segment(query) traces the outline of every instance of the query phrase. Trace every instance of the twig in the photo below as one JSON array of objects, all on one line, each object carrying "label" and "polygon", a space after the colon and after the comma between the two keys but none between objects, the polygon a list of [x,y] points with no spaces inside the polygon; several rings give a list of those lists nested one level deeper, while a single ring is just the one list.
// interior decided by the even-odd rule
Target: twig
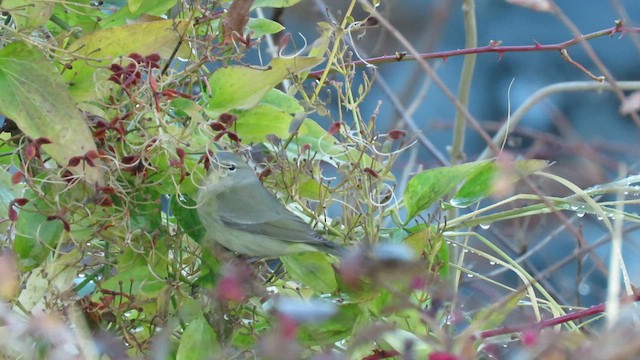
[{"label": "twig", "polygon": [[[597,305],[571,313],[550,319],[543,320],[537,323],[506,327],[499,328],[483,331],[476,335],[473,335],[472,338],[477,339],[485,339],[493,337],[526,331],[539,331],[547,327],[551,327],[590,316],[602,313],[606,310],[606,303],[602,303]],[[621,303],[627,303],[640,301],[640,294],[633,294],[635,295],[625,297],[619,301]]]},{"label": "twig", "polygon": [[[508,135],[519,123],[527,112],[536,104],[543,99],[555,93],[573,91],[613,91],[614,89],[612,85],[608,83],[586,82],[566,82],[547,86],[537,91],[526,100],[513,114],[509,122],[504,124],[494,136],[492,141],[494,145],[501,144]],[[624,90],[636,90],[640,89],[640,82],[636,81],[621,81],[616,83],[618,88]],[[495,155],[492,148],[488,146],[481,154],[477,160],[487,159]]]},{"label": "twig", "polygon": [[[505,53],[522,52],[559,51],[568,48],[581,42],[604,36],[612,36],[617,33],[623,34],[630,33],[640,33],[640,27],[633,27],[615,26],[610,28],[598,31],[558,43],[545,45],[535,42],[535,45],[505,46],[501,46],[499,41],[492,41],[489,45],[478,47],[419,54],[419,58],[426,60],[433,59],[441,59],[446,60],[451,57],[485,53],[497,53],[501,58]],[[361,66],[365,65],[364,61],[370,64],[376,65],[402,61],[416,60],[416,56],[409,54],[401,56],[396,54],[381,56],[362,60],[353,61],[352,65]],[[309,77],[319,78],[324,70],[309,73]]]}]

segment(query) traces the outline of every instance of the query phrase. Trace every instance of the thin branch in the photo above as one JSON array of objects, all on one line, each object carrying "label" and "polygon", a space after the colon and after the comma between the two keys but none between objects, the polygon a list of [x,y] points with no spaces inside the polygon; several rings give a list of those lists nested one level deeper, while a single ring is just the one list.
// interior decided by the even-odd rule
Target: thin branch
[{"label": "thin branch", "polygon": [[[602,313],[606,310],[606,303],[602,303],[594,306],[550,319],[543,320],[533,324],[527,324],[510,327],[503,327],[480,332],[478,335],[472,337],[476,339],[485,339],[497,336],[523,332],[524,331],[539,331],[545,328],[551,327],[565,323]],[[621,303],[628,303],[640,301],[640,294],[633,294],[635,295],[627,296],[620,300]]]},{"label": "thin branch", "polygon": [[[627,27],[616,25],[616,26],[598,31],[558,43],[544,45],[536,42],[534,45],[506,46],[501,46],[499,41],[493,41],[488,45],[479,47],[435,52],[419,54],[419,58],[426,60],[431,59],[441,59],[446,60],[451,57],[487,53],[497,53],[501,58],[505,53],[522,52],[561,51],[581,42],[604,36],[612,36],[618,33],[623,35],[627,33],[640,33],[640,27]],[[416,56],[409,54],[397,53],[395,54],[376,57],[362,60],[354,61],[353,65],[358,66],[362,66],[366,63],[375,65],[403,61],[416,60]],[[309,77],[318,78],[325,70],[310,72]]]}]

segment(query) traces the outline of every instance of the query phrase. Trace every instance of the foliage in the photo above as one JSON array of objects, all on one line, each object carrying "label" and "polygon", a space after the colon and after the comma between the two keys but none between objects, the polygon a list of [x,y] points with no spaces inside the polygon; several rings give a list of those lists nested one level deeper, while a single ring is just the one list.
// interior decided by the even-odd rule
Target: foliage
[{"label": "foliage", "polygon": [[[467,358],[483,352],[483,342],[472,333],[499,327],[517,306],[529,306],[540,321],[543,311],[560,317],[566,311],[526,269],[475,230],[474,226],[563,210],[607,216],[624,215],[629,222],[640,218],[597,201],[602,194],[618,192],[623,186],[616,182],[563,197],[544,197],[534,193],[509,196],[515,182],[534,174],[543,175],[548,163],[542,160],[500,161],[485,160],[424,170],[403,184],[391,171],[398,157],[416,141],[399,128],[384,132],[377,128],[376,115],[361,114],[360,107],[375,80],[354,70],[343,34],[379,17],[371,7],[367,17],[356,21],[352,5],[341,24],[320,23],[321,32],[303,54],[255,59],[266,39],[285,30],[281,24],[257,15],[253,8],[291,7],[300,1],[199,1],[188,7],[174,0],[87,1],[1,1],[0,54],[0,114],[5,115],[0,176],[0,205],[4,211],[4,251],[0,257],[0,314],[7,337],[0,340],[2,357],[141,357],[196,359],[255,355],[264,358],[294,359],[322,354],[352,358],[383,358],[413,352],[421,358]],[[213,154],[220,149],[248,149],[262,153],[261,179],[299,215],[306,218],[329,238],[351,249],[341,260],[319,253],[303,253],[272,261],[245,261],[209,244],[197,214],[197,193]],[[479,275],[463,266],[463,256],[456,246],[513,271],[526,286],[502,301],[500,310],[489,305],[467,319],[462,337],[453,318],[460,274]],[[467,244],[474,237],[489,250],[482,251]],[[324,93],[329,90],[338,106],[331,109]],[[627,178],[623,187],[630,187],[640,179]],[[321,71],[320,82],[313,81],[312,70]],[[511,209],[496,209],[506,203],[519,205]],[[456,209],[477,208],[461,215]]]}]

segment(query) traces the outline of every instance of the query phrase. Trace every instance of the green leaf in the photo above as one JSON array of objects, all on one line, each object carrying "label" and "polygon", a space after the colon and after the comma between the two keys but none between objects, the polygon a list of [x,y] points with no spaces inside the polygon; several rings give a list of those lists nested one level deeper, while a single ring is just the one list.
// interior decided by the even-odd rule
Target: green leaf
[{"label": "green leaf", "polygon": [[477,168],[485,165],[487,161],[462,164],[450,167],[444,167],[426,170],[414,176],[408,183],[403,196],[408,212],[407,222],[409,221],[419,213],[427,209],[444,196],[454,190],[457,185],[471,174]]},{"label": "green leaf", "polygon": [[441,232],[439,232],[436,226],[421,224],[406,230],[411,233],[402,242],[412,248],[417,256],[422,256],[423,252],[430,265],[429,268],[437,270],[440,275],[447,278],[449,270],[449,257],[448,248],[445,243],[445,240]]},{"label": "green leaf", "polygon": [[278,109],[291,114],[299,113],[304,111],[304,108],[299,104],[298,100],[294,97],[290,95],[286,94],[281,91],[274,88],[270,90],[260,102],[262,104],[270,105]]},{"label": "green leaf", "polygon": [[46,297],[54,288],[57,293],[65,293],[73,288],[73,280],[78,276],[78,267],[75,266],[82,260],[82,253],[75,248],[68,253],[61,255],[54,261],[50,263],[45,263],[32,271],[26,283],[17,300],[20,304],[22,309],[29,311],[37,307],[40,310],[45,308]]},{"label": "green leaf", "polygon": [[279,58],[273,59],[268,67],[262,68],[257,68],[242,66],[231,66],[219,69],[212,74],[209,79],[212,95],[205,109],[210,117],[215,118],[220,114],[235,109],[246,110],[254,106],[274,87],[290,75],[299,73],[320,64],[323,58],[301,57],[293,58]]},{"label": "green leaf", "polygon": [[327,294],[335,291],[337,287],[337,283],[335,279],[335,274],[331,262],[329,262],[327,255],[316,252],[309,252],[281,257],[281,260],[291,278],[313,289],[320,294]]},{"label": "green leaf", "polygon": [[36,197],[30,189],[25,196],[31,201],[21,208],[16,226],[16,236],[13,243],[13,249],[17,257],[20,267],[25,271],[38,267],[47,257],[56,246],[61,237],[63,226],[62,222],[58,220],[47,221],[47,216],[57,212],[49,206],[46,202]]},{"label": "green leaf", "polygon": [[268,19],[262,18],[250,18],[247,24],[247,26],[252,33],[252,38],[258,38],[265,35],[269,35],[277,33],[284,30],[284,26],[277,22]]},{"label": "green leaf", "polygon": [[206,231],[201,222],[196,209],[197,204],[195,200],[189,197],[182,198],[179,202],[177,196],[172,196],[170,202],[170,206],[173,216],[176,218],[178,226],[194,240],[198,243],[201,244],[206,235]]},{"label": "green leaf", "polygon": [[298,340],[303,344],[307,346],[329,345],[349,337],[352,333],[354,327],[361,313],[360,307],[356,304],[347,304],[339,307],[339,313],[334,316],[330,319],[319,324],[311,324],[302,326],[299,331],[298,336]]},{"label": "green leaf", "polygon": [[128,6],[121,6],[118,11],[104,18],[100,23],[102,28],[118,27],[127,24],[128,22],[138,20],[143,15],[161,16],[164,15],[176,4],[177,0],[128,0]]},{"label": "green leaf", "polygon": [[256,0],[253,5],[252,8],[262,7],[266,7],[283,8],[292,6],[300,2],[302,0]]},{"label": "green leaf", "polygon": [[220,354],[220,348],[218,343],[216,334],[206,320],[202,316],[189,323],[182,336],[176,358],[178,360],[198,360],[218,358]]},{"label": "green leaf", "polygon": [[[75,32],[79,29],[81,34],[88,34],[100,29],[98,21],[104,16],[99,7],[91,6],[91,2],[96,0],[74,0],[73,3],[67,1],[64,5],[60,4],[54,7],[53,16],[56,16],[61,22],[65,24]],[[60,35],[65,36],[67,31],[51,21],[45,24],[47,28],[56,38]]]},{"label": "green leaf", "polygon": [[510,163],[508,168],[502,167],[495,163],[487,163],[473,170],[463,185],[449,203],[453,206],[463,208],[471,205],[479,201],[493,193],[497,189],[494,185],[496,179],[500,178],[504,181],[500,181],[501,187],[508,185],[520,179],[544,168],[549,164],[544,160],[522,160]]},{"label": "green leaf", "polygon": [[289,135],[289,129],[293,116],[283,111],[277,109],[269,105],[258,105],[249,110],[237,112],[238,119],[235,124],[235,130],[242,140],[246,143],[256,143],[265,141],[267,135],[275,135],[281,138],[287,138]]},{"label": "green leaf", "polygon": [[[49,139],[52,143],[41,147],[61,166],[66,166],[71,157],[83,155],[91,150],[96,150],[92,134],[86,122],[66,88],[60,80],[55,67],[39,49],[17,41],[0,50],[0,88],[3,92],[0,98],[0,113],[13,120],[26,135],[33,139],[42,137]],[[95,183],[101,181],[101,173],[98,167],[92,167],[81,165],[69,169],[75,174],[82,175],[90,182]]]},{"label": "green leaf", "polygon": [[507,302],[502,304],[497,310],[493,305],[485,309],[482,309],[475,314],[471,323],[477,331],[482,331],[496,328],[496,327],[500,326],[507,317],[515,308],[520,302],[520,300],[525,296],[524,292],[510,298]]},{"label": "green leaf", "polygon": [[0,1],[1,9],[8,12],[11,16],[18,30],[32,30],[42,25],[48,21],[53,11],[55,3],[51,1],[15,0],[5,0]]},{"label": "green leaf", "polygon": [[[127,0],[128,10],[133,13],[134,13],[140,8],[141,4],[145,2],[144,0]],[[161,3],[161,1],[155,0],[152,2],[155,3]],[[149,3],[149,1],[146,2]]]},{"label": "green leaf", "polygon": [[[71,63],[72,69],[64,71],[63,77],[69,84],[69,88],[74,99],[79,102],[97,99],[103,96],[103,92],[114,84],[107,81],[111,73],[105,68],[120,56],[126,56],[134,52],[138,53],[144,56],[154,53],[158,53],[164,58],[168,58],[178,44],[182,34],[187,30],[188,22],[180,20],[160,20],[151,22],[139,23],[96,31],[79,39],[70,45],[69,50],[80,56],[88,57],[93,60],[80,59]],[[190,49],[184,41],[176,55],[187,59],[190,55]]]},{"label": "green leaf", "polygon": [[[139,300],[148,299],[158,296],[162,290],[166,285],[166,281],[168,274],[167,265],[168,251],[166,245],[166,239],[163,238],[156,242],[153,248],[149,247],[142,250],[138,249],[134,250],[129,246],[118,256],[116,261],[118,273],[114,276],[109,278],[101,284],[103,288],[113,290],[121,287],[120,283],[126,284],[127,288],[131,287],[133,293]],[[100,293],[94,296],[99,297]]]}]

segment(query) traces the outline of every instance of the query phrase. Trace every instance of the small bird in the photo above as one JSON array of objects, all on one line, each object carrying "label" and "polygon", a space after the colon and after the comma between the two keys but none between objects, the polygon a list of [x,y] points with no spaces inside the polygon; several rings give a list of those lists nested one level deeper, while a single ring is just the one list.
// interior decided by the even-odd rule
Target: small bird
[{"label": "small bird", "polygon": [[342,247],[316,234],[308,224],[289,210],[271,193],[264,187],[252,169],[243,158],[230,152],[217,152],[216,159],[198,193],[198,214],[210,238],[226,248],[237,253],[251,256],[272,258],[295,253],[314,251],[320,251],[339,256],[345,251]]}]

